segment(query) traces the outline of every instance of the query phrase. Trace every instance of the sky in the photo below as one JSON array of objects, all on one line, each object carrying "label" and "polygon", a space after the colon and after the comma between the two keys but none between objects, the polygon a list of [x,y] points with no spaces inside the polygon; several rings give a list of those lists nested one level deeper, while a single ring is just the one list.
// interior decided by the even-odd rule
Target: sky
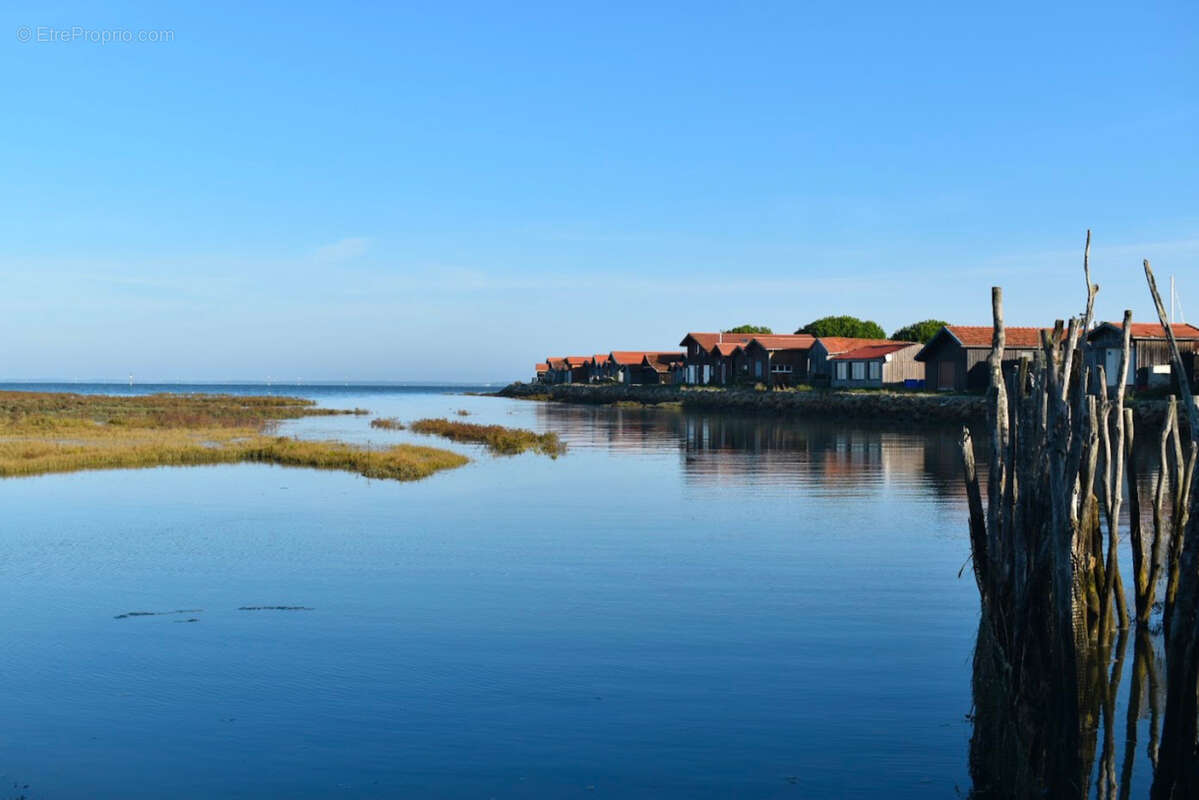
[{"label": "sky", "polygon": [[1080,264],[1085,231],[1092,228],[1098,317],[1155,319],[1140,264],[1149,257],[1161,279],[1175,274],[1184,312],[1199,323],[1199,9],[1194,2],[1053,3],[446,3],[231,3],[15,3],[1,11],[0,238],[0,379],[504,381],[528,377],[545,356],[675,347],[685,333],[759,323],[785,333],[826,314],[851,314],[878,321],[887,331],[929,317],[965,324],[990,322],[990,286],[1004,286],[1007,324],[1047,324],[1080,311],[1086,299]]}]

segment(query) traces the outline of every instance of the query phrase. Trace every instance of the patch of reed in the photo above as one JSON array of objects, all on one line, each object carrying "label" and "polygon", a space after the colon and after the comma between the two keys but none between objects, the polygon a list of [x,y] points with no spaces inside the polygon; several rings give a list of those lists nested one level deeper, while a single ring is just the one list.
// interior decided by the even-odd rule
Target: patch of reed
[{"label": "patch of reed", "polygon": [[349,471],[375,478],[414,480],[467,463],[469,459],[450,451],[403,444],[376,451],[336,441],[308,441],[269,435],[277,421],[305,416],[366,412],[316,408],[312,401],[288,397],[247,397],[224,395],[154,395],[134,397],[0,391],[0,478],[85,470],[259,462],[288,466]]},{"label": "patch of reed", "polygon": [[491,452],[503,455],[513,455],[532,450],[555,458],[565,452],[566,447],[555,432],[540,434],[530,430],[452,421],[445,419],[423,419],[412,423],[409,427],[413,432],[440,436],[454,441],[484,444]]}]

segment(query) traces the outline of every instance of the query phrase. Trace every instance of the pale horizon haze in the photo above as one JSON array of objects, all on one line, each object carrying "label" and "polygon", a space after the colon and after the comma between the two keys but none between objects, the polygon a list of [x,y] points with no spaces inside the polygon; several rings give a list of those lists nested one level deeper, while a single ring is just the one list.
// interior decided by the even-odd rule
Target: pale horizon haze
[{"label": "pale horizon haze", "polygon": [[[1199,321],[1199,5],[1181,2],[1056,4],[802,3],[407,4],[398,8],[296,3],[259,6],[215,2],[188,9],[157,3],[17,3],[0,12],[5,106],[0,166],[1,380],[64,379],[495,382],[526,378],[545,356],[674,347],[686,332],[761,323],[785,334],[819,316],[851,313],[893,329],[926,318],[986,325],[991,285],[1004,286],[1008,324],[1048,324],[1083,307],[1082,245],[1091,227],[1098,318],[1155,320],[1140,266],[1149,257],[1162,284],[1175,275],[1186,318]],[[133,41],[94,41],[105,32],[128,31]]]}]

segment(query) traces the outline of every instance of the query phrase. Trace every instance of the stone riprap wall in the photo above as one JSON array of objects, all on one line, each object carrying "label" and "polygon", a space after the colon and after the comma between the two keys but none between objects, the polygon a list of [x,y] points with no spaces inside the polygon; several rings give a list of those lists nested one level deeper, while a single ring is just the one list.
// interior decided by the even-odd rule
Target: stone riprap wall
[{"label": "stone riprap wall", "polygon": [[983,396],[876,391],[854,392],[823,390],[799,391],[758,391],[750,389],[709,389],[673,386],[605,384],[601,385],[514,383],[496,393],[500,396],[585,404],[639,403],[649,405],[678,403],[687,409],[714,411],[905,420],[915,422],[977,422],[986,414]]},{"label": "stone riprap wall", "polygon": [[[985,399],[983,395],[872,391],[852,392],[821,389],[806,391],[758,391],[750,389],[715,389],[654,385],[597,384],[542,384],[516,382],[497,392],[498,396],[583,404],[639,403],[646,405],[679,404],[688,409],[745,413],[765,413],[922,422],[980,423],[985,419]],[[1148,435],[1163,423],[1167,404],[1165,399],[1158,397],[1138,397],[1134,395],[1126,403],[1133,409],[1138,429]],[[1186,429],[1185,414],[1180,414],[1180,422]]]}]

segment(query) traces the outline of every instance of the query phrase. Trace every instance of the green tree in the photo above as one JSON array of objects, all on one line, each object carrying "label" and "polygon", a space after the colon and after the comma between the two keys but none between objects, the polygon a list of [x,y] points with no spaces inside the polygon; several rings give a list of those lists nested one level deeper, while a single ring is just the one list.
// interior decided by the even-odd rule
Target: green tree
[{"label": "green tree", "polygon": [[891,336],[891,340],[925,343],[929,341],[944,327],[949,324],[943,320],[929,319],[910,324],[895,331]]},{"label": "green tree", "polygon": [[796,333],[804,333],[819,337],[845,337],[875,339],[885,339],[886,335],[883,329],[874,321],[860,319],[852,316],[843,315],[824,317],[813,321],[799,329]]},{"label": "green tree", "polygon": [[750,325],[746,324],[737,326],[723,331],[724,333],[743,334],[761,334],[768,335],[774,333],[770,327],[764,326]]}]

